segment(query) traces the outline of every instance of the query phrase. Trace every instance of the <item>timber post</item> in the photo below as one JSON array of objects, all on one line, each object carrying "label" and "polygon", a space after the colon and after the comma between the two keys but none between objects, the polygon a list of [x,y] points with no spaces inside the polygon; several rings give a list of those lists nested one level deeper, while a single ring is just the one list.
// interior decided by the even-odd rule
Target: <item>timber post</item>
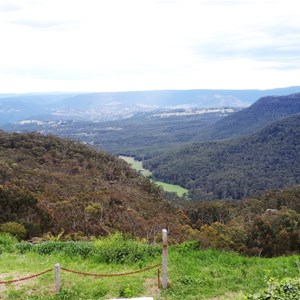
[{"label": "timber post", "polygon": [[59,294],[60,292],[60,264],[58,263],[56,263],[54,267],[55,271],[55,279],[56,281],[55,286],[55,290],[56,294]]},{"label": "timber post", "polygon": [[162,285],[163,289],[167,289],[168,279],[168,233],[166,229],[163,229],[162,232],[162,247],[163,245],[162,254]]}]

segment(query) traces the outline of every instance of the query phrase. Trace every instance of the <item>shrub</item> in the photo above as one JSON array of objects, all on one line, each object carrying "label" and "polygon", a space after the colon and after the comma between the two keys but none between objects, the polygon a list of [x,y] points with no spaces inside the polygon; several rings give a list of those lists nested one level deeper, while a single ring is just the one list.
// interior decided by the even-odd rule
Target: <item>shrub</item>
[{"label": "shrub", "polygon": [[93,249],[93,244],[89,242],[81,242],[69,241],[64,243],[64,246],[63,250],[66,255],[71,256],[77,255],[82,257],[85,258],[86,258],[92,253]]},{"label": "shrub", "polygon": [[0,254],[4,252],[13,252],[18,241],[17,241],[16,237],[15,237],[8,233],[6,233],[2,232],[4,233],[0,233]]},{"label": "shrub", "polygon": [[93,249],[93,245],[92,243],[84,242],[78,242],[70,241],[66,242],[60,241],[48,241],[46,242],[34,245],[32,249],[36,252],[43,255],[48,255],[52,253],[58,252],[63,253],[68,256],[81,256],[85,258],[89,256]]},{"label": "shrub", "polygon": [[128,287],[122,287],[119,292],[119,296],[121,297],[130,298],[133,296],[133,292],[131,287],[127,286]]},{"label": "shrub", "polygon": [[93,255],[97,261],[101,262],[112,263],[133,263],[146,260],[149,257],[155,257],[161,251],[159,246],[155,246],[144,243],[140,241],[134,240],[119,233],[118,233],[105,238],[99,239],[94,241],[94,248]]},{"label": "shrub", "polygon": [[80,256],[84,258],[94,258],[97,262],[116,263],[131,263],[140,262],[142,267],[144,261],[148,258],[152,258],[160,254],[161,250],[161,246],[155,246],[136,240],[132,239],[120,234],[116,234],[106,238],[98,239],[93,242],[77,241],[48,241],[37,244],[33,244],[26,242],[19,243],[16,247],[21,254],[31,251],[33,251],[41,255],[49,255],[53,253],[60,253],[71,257],[74,256]]},{"label": "shrub", "polygon": [[6,222],[8,223],[4,223],[0,226],[0,230],[3,232],[9,233],[15,236],[19,239],[24,239],[26,235],[26,230],[23,224],[22,224],[15,222]]},{"label": "shrub", "polygon": [[273,279],[270,280],[267,289],[257,294],[249,295],[245,298],[248,300],[268,300],[272,299],[285,300],[296,300],[300,299],[300,283],[299,279],[291,279],[287,278],[280,281]]},{"label": "shrub", "polygon": [[41,229],[40,224],[32,223],[24,223],[24,226],[26,230],[27,234],[27,238],[29,238],[41,236]]},{"label": "shrub", "polygon": [[184,253],[194,250],[199,250],[200,248],[200,241],[194,240],[188,240],[176,246],[179,252]]},{"label": "shrub", "polygon": [[31,249],[32,249],[34,245],[28,242],[20,242],[22,243],[18,243],[16,246],[16,248],[21,254],[25,254],[27,252],[31,251]]}]

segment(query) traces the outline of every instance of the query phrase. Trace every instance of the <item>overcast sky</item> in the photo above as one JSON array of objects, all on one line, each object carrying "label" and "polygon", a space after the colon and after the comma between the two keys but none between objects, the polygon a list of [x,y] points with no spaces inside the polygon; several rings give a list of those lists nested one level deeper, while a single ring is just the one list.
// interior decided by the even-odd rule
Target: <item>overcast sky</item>
[{"label": "overcast sky", "polygon": [[262,89],[300,85],[300,16],[299,1],[295,0],[0,0],[0,92],[82,91],[126,91],[131,90],[224,88],[231,89],[258,88]]}]

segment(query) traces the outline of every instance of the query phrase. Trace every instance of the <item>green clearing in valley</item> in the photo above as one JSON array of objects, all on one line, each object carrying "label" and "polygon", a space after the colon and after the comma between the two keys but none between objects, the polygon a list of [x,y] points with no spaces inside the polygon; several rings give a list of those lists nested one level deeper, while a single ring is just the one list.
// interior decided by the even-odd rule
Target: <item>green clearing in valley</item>
[{"label": "green clearing in valley", "polygon": [[[182,197],[183,195],[188,193],[188,190],[178,185],[175,185],[166,183],[159,181],[154,180],[154,181],[157,185],[161,187],[167,192],[173,192],[177,194],[178,196]],[[136,170],[139,171],[142,175],[147,176],[151,176],[151,171],[144,169],[141,161],[138,161],[133,158],[133,157],[124,156],[120,156],[118,157],[124,160],[129,164]]]},{"label": "green clearing in valley", "polygon": [[144,169],[141,161],[138,161],[133,158],[133,157],[124,156],[120,156],[118,157],[124,160],[129,164],[131,165],[131,167],[141,173],[142,175],[147,176],[151,176],[151,171]]},{"label": "green clearing in valley", "polygon": [[175,185],[166,183],[159,181],[155,181],[156,184],[162,187],[165,191],[170,192],[174,192],[179,196],[181,197],[188,193],[188,190],[178,185]]}]

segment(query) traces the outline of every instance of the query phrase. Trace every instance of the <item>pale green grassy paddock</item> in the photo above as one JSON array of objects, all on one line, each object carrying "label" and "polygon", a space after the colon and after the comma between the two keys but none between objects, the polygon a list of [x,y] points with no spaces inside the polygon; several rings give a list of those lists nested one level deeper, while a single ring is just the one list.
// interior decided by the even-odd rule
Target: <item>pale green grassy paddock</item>
[{"label": "pale green grassy paddock", "polygon": [[[188,190],[178,185],[175,185],[166,183],[159,181],[153,180],[154,183],[161,187],[167,192],[175,193],[179,196],[182,197],[183,195],[188,193]],[[131,165],[132,168],[140,172],[142,175],[147,176],[151,176],[152,173],[150,171],[143,168],[142,162],[136,160],[132,157],[122,156],[119,157],[121,158]]]}]

